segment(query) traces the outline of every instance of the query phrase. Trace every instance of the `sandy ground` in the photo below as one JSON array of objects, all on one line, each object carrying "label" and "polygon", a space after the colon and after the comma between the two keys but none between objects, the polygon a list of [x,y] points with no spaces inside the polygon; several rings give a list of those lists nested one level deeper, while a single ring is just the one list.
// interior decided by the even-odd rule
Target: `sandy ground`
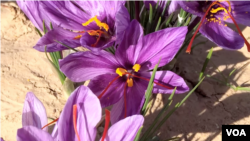
[{"label": "sandy ground", "polygon": [[[42,101],[46,108],[48,117],[54,118],[58,117],[66,101],[59,79],[54,74],[44,54],[37,51],[31,47],[38,41],[39,36],[35,31],[32,23],[28,21],[18,8],[13,4],[1,5],[1,136],[7,141],[12,141],[16,140],[16,130],[21,127],[21,118],[24,99],[27,92],[31,91],[35,93],[38,98]],[[189,140],[206,141],[212,140],[217,141],[221,141],[221,124],[250,124],[250,93],[242,91],[237,92],[210,79],[205,79],[204,82],[198,90],[192,94],[190,98],[186,101],[162,127],[159,132],[159,136],[162,140],[177,136],[182,140],[189,141]],[[250,72],[250,65],[248,65],[250,55],[245,47],[238,51],[226,51],[216,47],[213,54],[212,59],[214,65],[210,62],[208,72],[213,77],[221,79],[221,75],[214,72],[218,68],[223,74],[227,75],[235,68],[239,68],[245,64],[245,67],[233,75],[230,80],[233,84],[239,85],[250,86],[250,75],[246,72]],[[206,46],[202,45],[198,46],[191,55],[185,54],[179,58],[175,67],[175,71],[182,76],[183,76],[191,88],[194,87],[197,82],[198,73],[201,69],[209,48],[216,46],[209,41]],[[154,99],[154,104],[146,117],[145,128],[150,124],[163,106],[169,95],[157,95]],[[250,28],[241,27],[243,34],[250,39]],[[173,104],[182,99],[186,95],[175,95]]]}]

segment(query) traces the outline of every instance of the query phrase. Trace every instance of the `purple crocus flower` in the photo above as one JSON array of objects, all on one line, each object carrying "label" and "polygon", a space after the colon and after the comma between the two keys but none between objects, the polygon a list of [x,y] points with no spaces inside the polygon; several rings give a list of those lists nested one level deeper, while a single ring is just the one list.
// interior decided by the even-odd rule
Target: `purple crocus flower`
[{"label": "purple crocus flower", "polygon": [[[144,102],[144,97],[148,82],[151,76],[151,71],[158,62],[161,57],[161,61],[159,67],[163,66],[172,60],[182,44],[185,38],[187,31],[187,27],[169,28],[162,30],[143,36],[143,30],[140,24],[135,20],[133,20],[125,32],[123,40],[116,50],[115,55],[105,51],[101,51],[97,53],[93,52],[78,52],[70,55],[59,61],[61,71],[70,79],[75,82],[79,82],[89,80],[91,79],[89,86],[91,89],[100,99],[103,108],[115,104],[111,112],[111,122],[113,123],[127,116],[138,114]],[[181,77],[170,71],[156,71],[155,82],[153,93],[162,93],[164,94],[171,93],[174,88],[177,87],[176,93],[183,93],[189,90],[189,89],[185,82]]]},{"label": "purple crocus flower", "polygon": [[47,125],[47,116],[46,111],[43,105],[39,99],[31,92],[27,93],[24,104],[22,118],[22,124],[23,128],[17,130],[17,141],[39,141],[44,140],[51,141],[57,138],[57,127],[56,125],[51,135],[47,132],[48,128],[44,126]]},{"label": "purple crocus flower", "polygon": [[[96,124],[100,121],[101,117],[101,106],[99,100],[93,92],[89,88],[84,86],[80,86],[70,95],[60,116],[57,125],[57,138],[53,138],[51,135],[44,131],[40,128],[36,128],[35,126],[26,126],[18,130],[17,137],[17,141],[39,141],[43,140],[48,141],[81,141],[79,140],[86,141],[94,141],[96,134]],[[138,130],[142,125],[144,120],[143,116],[139,115],[134,115],[118,122],[116,124],[112,125],[107,134],[101,141],[105,140],[106,141],[122,140],[131,141],[134,139]],[[104,132],[108,130],[105,128]]]},{"label": "purple crocus flower", "polygon": [[[160,10],[161,13],[163,11],[165,7],[168,2],[167,0],[157,0],[150,1],[146,0],[145,2],[144,0],[145,7],[149,9],[149,4],[152,4],[150,5],[155,6],[157,3],[159,1],[159,6],[158,6]],[[170,2],[170,4],[167,11],[165,13],[166,16],[174,12],[180,8],[177,1],[173,0]]]},{"label": "purple crocus flower", "polygon": [[[218,45],[219,46],[225,49],[233,50],[242,48],[244,45],[244,40],[247,45],[249,52],[250,50],[250,46],[241,32],[237,24],[238,23],[245,25],[250,26],[250,2],[242,1],[225,1],[221,2],[215,1],[217,2],[209,1],[192,1],[188,2],[184,1],[178,1],[179,5],[186,11],[190,13],[198,16],[203,18],[201,22],[201,26],[196,30],[198,31],[207,38]],[[233,23],[236,25],[236,26],[240,35],[227,26],[228,25],[224,22]],[[190,52],[191,46],[193,40],[191,40],[190,44],[186,52]]]},{"label": "purple crocus flower", "polygon": [[[40,1],[35,3],[35,4],[28,1],[23,3],[23,1],[18,4],[30,19],[37,19],[38,24],[41,25],[42,18],[45,18],[38,14],[35,14],[27,8],[29,6],[33,8],[32,5],[38,5],[38,7],[42,7],[39,12],[42,13],[44,12],[48,18],[45,17],[46,22],[53,22],[56,26],[40,39],[34,48],[40,51],[45,51],[45,46],[47,46],[47,52],[60,51],[68,48],[57,42],[58,41],[69,46],[73,48],[83,46],[91,50],[98,50],[103,49],[109,47],[113,45],[116,40],[117,45],[118,44],[123,35],[124,31],[129,23],[130,22],[130,18],[127,10],[124,6],[125,1]],[[32,20],[33,24],[37,21]]]}]

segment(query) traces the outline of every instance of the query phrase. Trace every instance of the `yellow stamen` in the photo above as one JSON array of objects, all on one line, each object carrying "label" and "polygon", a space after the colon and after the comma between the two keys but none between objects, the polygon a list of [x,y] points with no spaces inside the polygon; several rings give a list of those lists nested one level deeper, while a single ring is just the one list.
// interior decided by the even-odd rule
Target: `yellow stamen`
[{"label": "yellow stamen", "polygon": [[85,26],[89,25],[91,22],[95,21],[98,27],[99,25],[100,29],[104,28],[107,32],[109,30],[109,26],[105,23],[102,23],[97,17],[97,16],[94,17],[89,19],[87,22],[81,24],[84,26]]},{"label": "yellow stamen", "polygon": [[118,68],[117,67],[116,72],[119,76],[123,76],[127,71],[127,70],[122,68]]},{"label": "yellow stamen", "polygon": [[73,38],[75,39],[79,39],[83,36],[81,35],[77,35],[77,36]]},{"label": "yellow stamen", "polygon": [[128,87],[132,87],[133,85],[133,79],[131,78],[130,77],[127,81]]},{"label": "yellow stamen", "polygon": [[213,8],[209,11],[212,13],[216,13],[221,10],[224,10],[225,13],[227,13],[227,10],[221,7],[219,7],[215,9]]},{"label": "yellow stamen", "polygon": [[141,66],[140,64],[135,64],[133,67],[134,71],[137,72],[140,70]]}]

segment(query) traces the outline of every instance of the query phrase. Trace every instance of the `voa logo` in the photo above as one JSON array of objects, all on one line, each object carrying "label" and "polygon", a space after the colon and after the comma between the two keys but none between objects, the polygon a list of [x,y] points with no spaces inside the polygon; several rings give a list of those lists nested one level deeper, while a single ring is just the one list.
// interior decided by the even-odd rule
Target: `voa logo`
[{"label": "voa logo", "polygon": [[229,136],[233,135],[234,136],[246,136],[246,134],[244,130],[245,129],[238,130],[240,129],[226,129],[227,135]]}]

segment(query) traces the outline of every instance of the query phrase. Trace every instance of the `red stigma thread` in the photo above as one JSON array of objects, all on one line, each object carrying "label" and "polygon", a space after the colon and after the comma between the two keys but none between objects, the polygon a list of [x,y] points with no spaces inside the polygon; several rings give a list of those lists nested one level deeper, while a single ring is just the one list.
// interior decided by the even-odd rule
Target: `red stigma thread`
[{"label": "red stigma thread", "polygon": [[216,1],[212,3],[207,10],[200,23],[193,36],[192,39],[191,39],[186,51],[186,53],[189,53],[190,54],[193,41],[194,41],[194,39],[200,28],[208,13],[212,7],[214,5],[218,2]]},{"label": "red stigma thread", "polygon": [[[159,83],[154,81],[155,84],[168,89],[174,89],[170,87]],[[148,81],[149,81],[151,80],[143,77],[138,76],[128,73],[125,74],[129,74],[134,77],[142,79]]]},{"label": "red stigma thread", "polygon": [[129,79],[130,75],[127,77],[127,80],[124,86],[124,95],[123,93],[124,99],[124,110],[125,110],[124,114],[124,118],[128,117],[127,116],[127,104],[126,100],[127,102],[126,97],[126,91],[127,83]]},{"label": "red stigma thread", "polygon": [[108,89],[111,85],[111,84],[117,80],[120,76],[116,76],[118,77],[114,78],[104,90],[98,97],[100,99]]},{"label": "red stigma thread", "polygon": [[80,137],[77,130],[77,105],[73,105],[73,124],[74,128],[78,141],[80,141]]},{"label": "red stigma thread", "polygon": [[104,141],[105,138],[108,130],[110,119],[110,110],[109,112],[106,108],[105,110],[105,115],[106,113],[105,120],[105,126],[103,134],[101,141]]},{"label": "red stigma thread", "polygon": [[250,45],[242,33],[239,27],[238,26],[238,25],[233,17],[228,10],[221,5],[222,4],[217,3],[218,5],[225,9],[230,17],[234,23],[239,33],[242,37],[244,40],[248,50],[249,53],[250,51]]},{"label": "red stigma thread", "polygon": [[43,129],[48,126],[58,121],[59,118],[56,119],[42,127],[41,129]]}]

